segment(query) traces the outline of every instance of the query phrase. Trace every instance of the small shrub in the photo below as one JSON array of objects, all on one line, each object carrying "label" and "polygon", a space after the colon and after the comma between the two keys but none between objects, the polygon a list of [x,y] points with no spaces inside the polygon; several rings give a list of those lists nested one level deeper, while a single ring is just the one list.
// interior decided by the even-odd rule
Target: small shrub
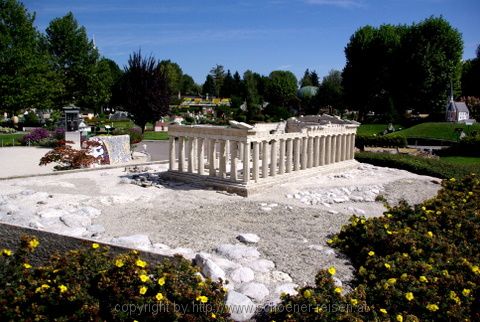
[{"label": "small shrub", "polygon": [[463,138],[458,142],[454,144],[449,148],[444,150],[439,150],[439,155],[444,156],[465,156],[480,157],[480,135],[475,135],[477,136],[472,136]]},{"label": "small shrub", "polygon": [[47,138],[50,136],[50,132],[46,129],[42,128],[37,128],[24,135],[21,139],[21,143],[25,145],[29,144],[34,145],[38,145],[39,141],[43,139]]},{"label": "small shrub", "polygon": [[208,280],[202,281],[198,274],[198,269],[193,267],[188,261],[180,257],[165,259],[160,263],[155,265],[143,260],[137,251],[121,254],[115,257],[109,253],[109,249],[94,243],[89,247],[53,256],[48,263],[42,266],[34,265],[32,261],[32,253],[39,241],[30,237],[24,237],[18,250],[14,252],[5,248],[0,255],[0,316],[7,321],[130,321],[134,320],[149,321],[208,321],[212,320],[229,321],[229,314],[224,304],[225,292],[220,284]]},{"label": "small shrub", "polygon": [[0,126],[0,133],[9,134],[15,133],[16,131],[16,129],[8,127],[4,127]]},{"label": "small shrub", "polygon": [[46,165],[53,162],[58,164],[53,169],[60,170],[65,170],[85,168],[89,167],[94,164],[98,164],[102,161],[100,157],[95,157],[89,154],[91,149],[100,146],[100,143],[95,141],[85,141],[86,147],[85,149],[77,150],[66,144],[67,143],[73,143],[64,141],[59,143],[59,145],[52,150],[45,154],[41,159],[39,165]]}]

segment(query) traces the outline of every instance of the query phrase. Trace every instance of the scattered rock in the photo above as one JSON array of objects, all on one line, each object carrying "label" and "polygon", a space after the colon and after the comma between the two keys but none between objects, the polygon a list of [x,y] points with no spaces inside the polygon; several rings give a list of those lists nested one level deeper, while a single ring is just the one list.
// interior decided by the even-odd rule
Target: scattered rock
[{"label": "scattered rock", "polygon": [[269,291],[267,287],[264,284],[252,282],[253,283],[248,283],[241,286],[239,290],[241,293],[256,301],[257,302],[261,302],[263,299],[269,295]]},{"label": "scattered rock", "polygon": [[286,273],[279,271],[272,271],[271,274],[271,278],[276,282],[292,282],[292,278]]},{"label": "scattered rock", "polygon": [[137,235],[123,236],[111,239],[111,243],[117,244],[121,246],[136,248],[144,250],[148,250],[151,248],[152,244],[148,236],[147,235],[139,234],[135,234]]},{"label": "scattered rock", "polygon": [[247,243],[257,243],[260,239],[258,235],[250,233],[244,233],[246,234],[241,234],[237,236],[237,238],[240,242]]},{"label": "scattered rock", "polygon": [[230,278],[233,282],[238,283],[246,283],[251,282],[255,278],[253,270],[247,267],[241,267],[234,270],[230,273]]},{"label": "scattered rock", "polygon": [[271,269],[275,268],[275,266],[274,262],[264,259],[259,259],[245,263],[245,266],[250,268],[254,271],[257,272],[266,273],[270,271]]},{"label": "scattered rock", "polygon": [[196,255],[195,260],[195,264],[201,268],[202,272],[203,275],[212,279],[213,280],[217,281],[219,279],[225,280],[225,272],[214,262],[210,259],[204,254],[200,253]]},{"label": "scattered rock", "polygon": [[76,215],[74,214],[66,214],[68,215],[63,215],[60,219],[64,224],[71,228],[82,227],[86,227],[91,225],[91,220],[89,217]]},{"label": "scattered rock", "polygon": [[237,321],[245,321],[250,319],[255,314],[256,308],[255,304],[245,295],[235,291],[230,291],[227,296],[226,305],[229,309],[230,315],[231,313],[231,318]]},{"label": "scattered rock", "polygon": [[223,244],[216,248],[216,252],[223,256],[233,260],[246,259],[252,259],[259,258],[260,254],[256,248],[251,247],[243,245]]},{"label": "scattered rock", "polygon": [[280,295],[283,293],[285,293],[293,296],[298,294],[298,292],[296,289],[298,286],[298,284],[292,283],[285,283],[275,288],[275,293],[279,295]]},{"label": "scattered rock", "polygon": [[103,225],[98,224],[94,224],[87,227],[87,231],[91,234],[92,237],[95,237],[100,235],[104,233],[105,231],[105,229]]}]

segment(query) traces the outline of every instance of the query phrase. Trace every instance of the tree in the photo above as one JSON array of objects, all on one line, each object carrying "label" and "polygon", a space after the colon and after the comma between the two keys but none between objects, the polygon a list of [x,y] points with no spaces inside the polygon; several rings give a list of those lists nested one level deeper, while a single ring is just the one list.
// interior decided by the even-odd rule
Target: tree
[{"label": "tree", "polygon": [[223,81],[222,86],[220,89],[220,96],[230,98],[234,92],[235,90],[235,81],[230,72],[230,70],[228,70],[226,75]]},{"label": "tree", "polygon": [[344,109],[344,96],[342,82],[342,76],[340,71],[336,70],[331,70],[328,75],[324,77],[321,85],[315,99],[318,106],[339,109]]},{"label": "tree", "polygon": [[361,116],[370,110],[383,113],[394,110],[396,114],[402,114],[407,109],[414,109],[421,112],[443,114],[451,81],[455,88],[459,88],[460,61],[463,45],[459,32],[455,29],[444,19],[431,17],[419,23],[408,26],[401,25],[397,26],[383,25],[378,28],[367,26],[360,28],[350,39],[345,50],[347,62],[343,72],[343,84],[348,102],[351,106],[359,109]]},{"label": "tree", "polygon": [[169,92],[173,95],[178,95],[182,90],[182,80],[183,72],[179,65],[175,63],[170,60],[162,60],[159,64],[160,67],[167,76],[168,82]]},{"label": "tree", "polygon": [[462,73],[461,77],[462,93],[463,96],[473,96],[480,97],[480,44],[477,48],[477,54],[476,58],[465,61],[462,66]]},{"label": "tree", "polygon": [[110,93],[105,89],[110,87],[112,80],[110,76],[106,76],[110,72],[106,62],[101,62],[99,53],[92,41],[88,39],[86,31],[84,27],[80,26],[71,12],[63,17],[52,20],[46,30],[46,36],[48,49],[53,58],[55,69],[65,87],[62,95],[58,97],[57,105],[64,105],[70,103],[76,104],[97,109],[108,102]]},{"label": "tree", "polygon": [[225,78],[225,74],[224,67],[221,65],[217,65],[210,70],[210,74],[213,78],[214,82],[215,91],[211,94],[217,97],[221,96],[220,95],[220,90],[223,84],[224,78]]},{"label": "tree", "polygon": [[169,106],[170,94],[169,92],[168,79],[164,68],[160,68],[159,64],[152,56],[146,57],[142,57],[140,50],[129,57],[128,64],[120,81],[120,86],[117,93],[116,101],[127,111],[131,114],[136,124],[140,126],[143,132],[147,122],[154,122],[169,112]]},{"label": "tree", "polygon": [[299,83],[300,87],[311,86],[313,85],[311,77],[311,74],[308,68],[307,68],[305,72],[304,71],[304,76],[302,78]]},{"label": "tree", "polygon": [[272,71],[269,76],[268,81],[266,88],[266,97],[269,102],[276,105],[286,107],[290,107],[292,103],[296,99],[297,87],[297,80],[295,76],[292,72],[288,71]]},{"label": "tree", "polygon": [[310,77],[311,81],[313,87],[314,86],[318,87],[320,84],[318,75],[315,70],[310,73]]},{"label": "tree", "polygon": [[191,76],[187,74],[183,74],[185,75],[182,75],[181,84],[181,93],[184,95],[198,95],[201,91],[201,89],[199,89],[199,85],[197,85]]},{"label": "tree", "polygon": [[0,109],[8,112],[15,113],[22,109],[29,108],[53,108],[55,97],[62,88],[62,85],[52,70],[48,56],[42,45],[42,38],[40,34],[33,26],[34,16],[28,12],[22,4],[14,0],[0,0]]},{"label": "tree", "polygon": [[203,95],[207,95],[214,96],[216,92],[215,82],[213,76],[211,75],[207,75],[206,80],[202,87],[202,93]]}]

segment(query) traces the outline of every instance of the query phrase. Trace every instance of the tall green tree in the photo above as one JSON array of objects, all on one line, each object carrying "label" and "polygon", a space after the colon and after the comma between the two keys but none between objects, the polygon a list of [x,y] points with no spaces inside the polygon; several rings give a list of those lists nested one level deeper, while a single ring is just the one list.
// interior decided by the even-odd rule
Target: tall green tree
[{"label": "tall green tree", "polygon": [[324,108],[338,109],[342,110],[344,107],[344,93],[342,83],[342,75],[340,71],[336,70],[331,70],[328,75],[324,77],[321,85],[315,99],[317,106]]},{"label": "tall green tree", "polygon": [[313,85],[311,77],[311,74],[308,68],[305,71],[303,76],[299,82],[300,87],[311,86]]},{"label": "tall green tree", "polygon": [[208,75],[207,74],[206,79],[202,87],[202,94],[205,95],[215,96],[216,90],[215,81],[212,75]]},{"label": "tall green tree", "polygon": [[70,103],[76,104],[82,107],[88,107],[97,109],[108,102],[110,93],[104,89],[111,86],[112,79],[108,76],[108,69],[106,63],[101,63],[99,53],[94,44],[87,36],[85,28],[79,25],[73,14],[70,12],[63,17],[52,20],[46,30],[46,35],[49,52],[51,53],[56,71],[65,87],[64,91],[58,100],[58,105],[64,105]]},{"label": "tall green tree", "polygon": [[189,75],[188,74],[184,74],[183,76],[182,74],[181,85],[181,93],[184,95],[197,95],[201,92],[201,88],[199,88],[199,85],[195,83],[194,79]]},{"label": "tall green tree", "polygon": [[165,69],[160,68],[158,61],[152,56],[146,57],[142,57],[141,51],[132,53],[129,58],[128,63],[120,80],[118,89],[114,101],[131,114],[136,124],[140,126],[143,132],[147,123],[156,121],[169,112],[170,92],[169,93],[168,78]]},{"label": "tall green tree", "polygon": [[297,80],[295,76],[292,72],[288,71],[272,71],[268,78],[268,82],[266,88],[266,99],[272,104],[285,107],[290,107],[296,98],[297,90]]},{"label": "tall green tree", "polygon": [[214,93],[210,93],[217,97],[221,96],[220,95],[220,91],[222,87],[226,74],[222,65],[217,65],[210,70],[210,74],[212,77],[214,81],[215,91]]},{"label": "tall green tree", "polygon": [[169,60],[162,60],[159,64],[160,67],[164,72],[167,76],[169,89],[170,93],[175,96],[182,92],[182,80],[183,72],[180,66],[176,63]]},{"label": "tall green tree", "polygon": [[230,70],[228,70],[226,75],[224,78],[222,85],[220,89],[220,96],[229,98],[234,94],[235,90],[235,81],[232,75],[231,74]]},{"label": "tall green tree", "polygon": [[476,53],[476,58],[464,61],[462,67],[461,83],[462,89],[462,96],[471,96],[480,97],[480,45],[478,45]]},{"label": "tall green tree", "polygon": [[28,108],[53,108],[55,97],[62,88],[62,84],[57,81],[57,76],[52,70],[48,54],[44,49],[41,34],[33,27],[34,15],[29,13],[21,2],[13,0],[0,0],[0,109],[12,113]]}]

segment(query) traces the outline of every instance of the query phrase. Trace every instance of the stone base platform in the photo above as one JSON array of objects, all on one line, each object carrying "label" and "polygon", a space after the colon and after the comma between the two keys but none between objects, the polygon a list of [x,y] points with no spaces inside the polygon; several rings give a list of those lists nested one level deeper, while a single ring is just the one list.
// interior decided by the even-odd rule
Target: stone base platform
[{"label": "stone base platform", "polygon": [[236,194],[245,197],[247,197],[262,191],[267,188],[301,178],[308,177],[331,172],[353,168],[360,164],[355,160],[347,160],[313,168],[301,170],[274,176],[275,177],[262,178],[257,182],[250,180],[248,183],[234,182],[228,179],[222,179],[222,178],[177,171],[171,170],[165,172],[161,174],[161,177],[171,180],[185,182],[212,188],[223,191]]}]

